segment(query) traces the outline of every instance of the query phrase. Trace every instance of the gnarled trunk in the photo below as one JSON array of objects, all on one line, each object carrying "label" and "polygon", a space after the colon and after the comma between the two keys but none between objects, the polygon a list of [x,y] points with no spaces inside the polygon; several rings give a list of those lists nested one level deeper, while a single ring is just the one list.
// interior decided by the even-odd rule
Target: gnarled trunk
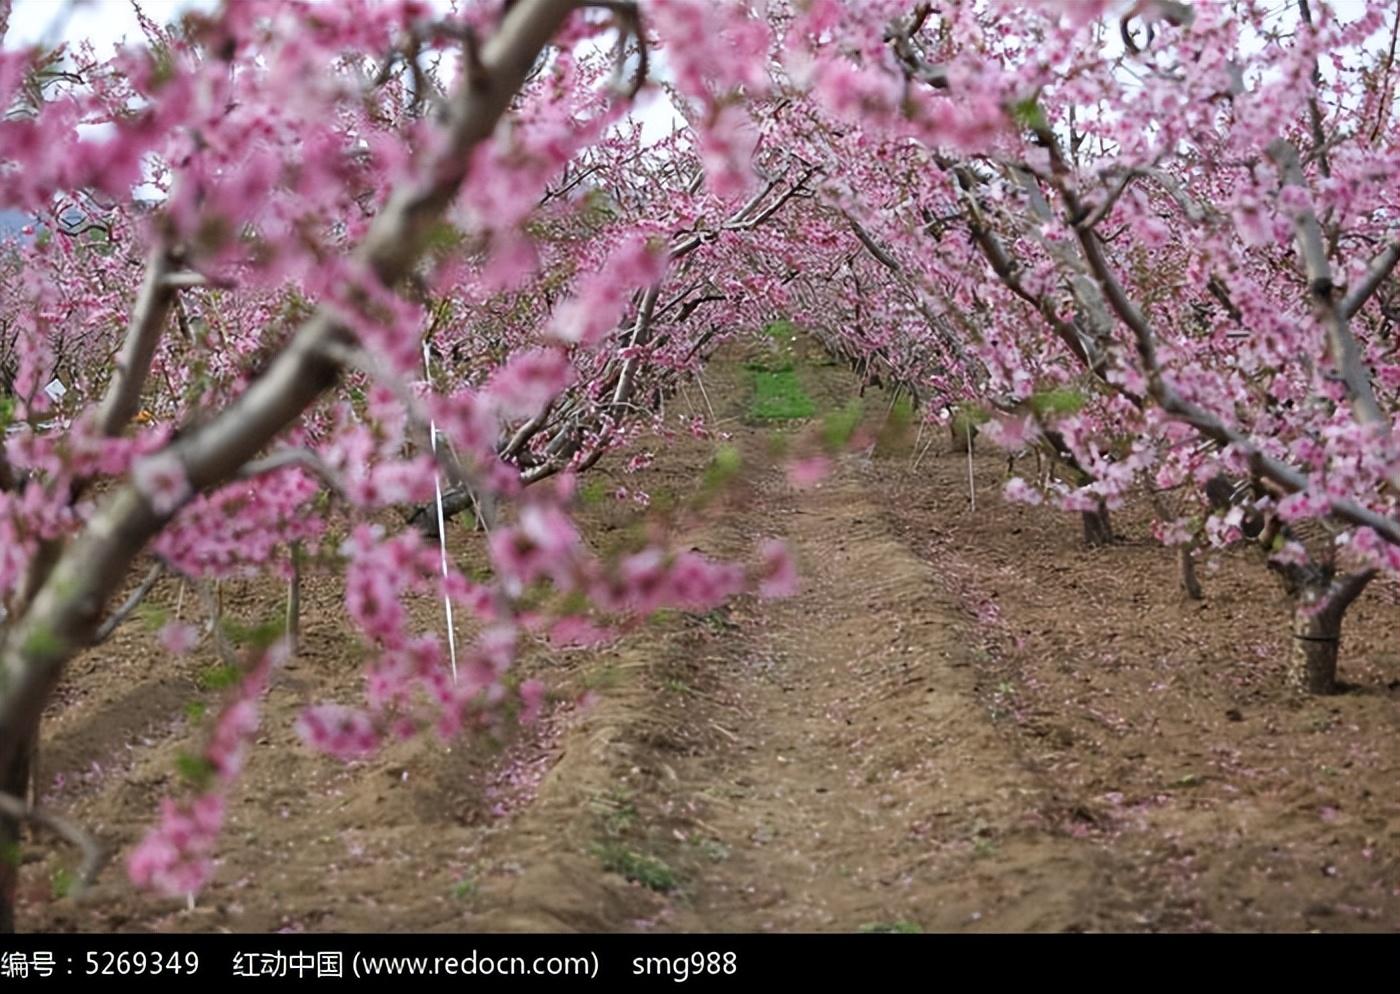
[{"label": "gnarled trunk", "polygon": [[1101,501],[1095,510],[1081,512],[1085,545],[1092,547],[1101,547],[1111,544],[1114,540],[1114,534],[1111,525],[1108,508]]},{"label": "gnarled trunk", "polygon": [[1335,691],[1337,663],[1339,653],[1341,620],[1340,613],[1328,610],[1316,611],[1301,600],[1295,602],[1293,618],[1293,641],[1285,680],[1292,689],[1311,694],[1327,694]]},{"label": "gnarled trunk", "polygon": [[1327,694],[1335,692],[1342,623],[1345,613],[1376,573],[1371,570],[1334,577],[1326,570],[1309,570],[1305,576],[1298,576],[1290,591],[1293,595],[1292,642],[1285,677],[1288,686],[1297,691],[1310,694]]},{"label": "gnarled trunk", "polygon": [[1203,600],[1203,592],[1196,572],[1194,555],[1195,549],[1195,542],[1187,542],[1178,546],[1178,555],[1180,582],[1184,593],[1191,600]]}]

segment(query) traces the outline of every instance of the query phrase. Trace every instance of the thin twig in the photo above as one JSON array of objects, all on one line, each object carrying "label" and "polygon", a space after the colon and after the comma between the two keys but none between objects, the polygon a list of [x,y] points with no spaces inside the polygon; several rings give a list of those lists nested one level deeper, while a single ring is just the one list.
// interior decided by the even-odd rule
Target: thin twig
[{"label": "thin twig", "polygon": [[86,830],[71,820],[26,803],[10,794],[0,792],[0,814],[17,821],[28,821],[49,830],[75,847],[83,854],[83,860],[70,896],[79,897],[90,887],[107,861],[108,855],[105,848]]},{"label": "thin twig", "polygon": [[97,630],[93,638],[93,643],[98,644],[110,637],[115,631],[139,606],[165,572],[165,564],[158,561],[150,570],[139,586],[128,598]]}]

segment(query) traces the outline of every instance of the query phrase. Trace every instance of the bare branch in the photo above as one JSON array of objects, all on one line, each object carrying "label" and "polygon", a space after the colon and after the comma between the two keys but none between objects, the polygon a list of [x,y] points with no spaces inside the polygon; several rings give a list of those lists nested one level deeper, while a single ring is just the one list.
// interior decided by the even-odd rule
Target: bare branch
[{"label": "bare branch", "polygon": [[[1336,299],[1332,273],[1320,225],[1313,211],[1305,207],[1294,214],[1299,256],[1305,267],[1313,306],[1328,332],[1329,351],[1347,388],[1354,413],[1360,422],[1376,426],[1388,435],[1390,426],[1375,397],[1370,371],[1348,323],[1348,316]],[[1270,144],[1269,155],[1281,169],[1284,185],[1304,188],[1306,183],[1296,148],[1286,140],[1279,139]]]},{"label": "bare branch", "polygon": [[139,409],[141,393],[177,290],[167,282],[172,272],[172,261],[168,252],[162,245],[154,251],[147,265],[146,276],[130,320],[123,346],[99,409],[98,428],[102,435],[113,437],[121,434],[127,424]]},{"label": "bare branch", "polygon": [[552,398],[538,413],[523,424],[500,451],[499,455],[504,461],[513,458],[546,423],[555,403],[556,398]]},{"label": "bare branch", "polygon": [[[450,445],[433,445],[432,422],[420,399],[404,381],[373,360],[363,349],[353,344],[337,341],[329,341],[323,344],[325,355],[341,367],[358,370],[392,391],[405,410],[414,440],[421,451],[430,453],[453,487],[464,489],[474,493],[476,488]],[[481,519],[489,523],[494,514],[488,502],[483,502]],[[346,491],[340,486],[339,495],[344,496]],[[306,462],[300,456],[295,461]]]},{"label": "bare branch", "polygon": [[1400,239],[1374,257],[1361,281],[1345,295],[1339,306],[1343,318],[1350,319],[1359,311],[1390,275],[1400,260]]},{"label": "bare branch", "polygon": [[1102,356],[1091,353],[1083,335],[1074,325],[1060,317],[1057,308],[1047,295],[1031,293],[1019,277],[1020,268],[987,221],[974,191],[979,182],[977,176],[967,166],[949,164],[945,167],[951,167],[957,180],[973,238],[980,250],[1004,285],[1035,308],[1076,358],[1089,368],[1096,370],[1102,366]]},{"label": "bare branch", "polygon": [[310,450],[301,448],[286,448],[277,451],[264,458],[245,464],[235,476],[239,479],[250,479],[293,466],[305,469],[322,480],[340,499],[348,500],[347,492],[341,479],[318,455]]},{"label": "bare branch", "polygon": [[225,666],[232,668],[240,667],[240,661],[237,650],[230,640],[223,626],[223,612],[221,591],[216,591],[215,586],[205,581],[194,581],[192,584],[202,602],[209,617],[207,631],[212,633],[214,644]]},{"label": "bare branch", "polygon": [[93,637],[93,644],[99,644],[111,636],[115,631],[137,608],[154,587],[165,571],[164,562],[157,562],[150,570],[137,588],[119,608],[98,628]]},{"label": "bare branch", "polygon": [[750,230],[763,224],[791,199],[800,196],[808,196],[805,185],[812,175],[817,172],[816,167],[811,167],[778,198],[757,215],[750,218],[728,222],[723,226],[729,230]]},{"label": "bare branch", "polygon": [[[1312,91],[1307,98],[1310,126],[1313,142],[1313,150],[1318,158],[1318,165],[1324,177],[1331,177],[1330,162],[1326,151],[1328,144],[1324,131],[1322,114],[1316,92],[1323,82],[1318,64],[1314,58],[1310,77],[1312,85]],[[1314,27],[1308,0],[1296,0],[1301,20],[1312,33]]]},{"label": "bare branch", "polygon": [[949,77],[946,67],[929,63],[920,53],[914,39],[931,12],[931,4],[921,3],[908,17],[896,20],[887,31],[885,37],[909,77],[924,83],[935,89],[948,89]]},{"label": "bare branch", "polygon": [[210,286],[210,281],[204,274],[192,271],[181,271],[179,272],[171,272],[164,276],[162,283],[163,288],[173,290],[203,287]]},{"label": "bare branch", "polygon": [[1336,611],[1340,614],[1348,608],[1378,574],[1377,569],[1367,569],[1343,575],[1336,580],[1328,598],[1327,609]]},{"label": "bare branch", "polygon": [[71,820],[31,805],[7,793],[0,793],[0,814],[15,821],[27,821],[47,829],[77,848],[84,856],[76,880],[76,886],[69,896],[78,897],[92,884],[109,858],[105,848],[87,831]]},{"label": "bare branch", "polygon": [[1126,171],[1102,202],[1085,217],[1076,222],[1075,226],[1089,229],[1093,228],[1107,216],[1133,181],[1147,174],[1143,169],[1131,169]]},{"label": "bare branch", "polygon": [[632,82],[625,92],[628,98],[635,97],[645,83],[648,73],[648,48],[637,2],[630,0],[583,0],[586,6],[601,8],[613,13],[619,24],[620,39],[618,44],[617,71],[619,78],[622,73],[626,40],[629,36],[638,44],[638,66]]},{"label": "bare branch", "polygon": [[[651,321],[659,292],[659,286],[651,286],[644,294],[628,344],[631,349],[649,344]],[[612,399],[612,405],[617,406],[630,398],[632,386],[641,358],[634,355],[626,360]]]},{"label": "bare branch", "polygon": [[854,217],[847,213],[846,218],[857,238],[876,260],[892,274],[918,310],[931,330],[939,336],[950,350],[962,363],[967,364],[969,357],[961,341],[933,309],[923,295],[908,277],[903,266],[881,245],[871,235]]}]

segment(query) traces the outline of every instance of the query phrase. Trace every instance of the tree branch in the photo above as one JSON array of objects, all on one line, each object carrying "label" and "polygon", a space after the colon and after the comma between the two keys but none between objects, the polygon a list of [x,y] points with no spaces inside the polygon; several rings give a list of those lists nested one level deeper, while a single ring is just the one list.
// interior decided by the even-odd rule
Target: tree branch
[{"label": "tree branch", "polygon": [[264,458],[245,464],[235,476],[239,479],[250,479],[292,466],[303,468],[319,478],[342,500],[349,500],[342,480],[317,454],[308,449],[296,448],[285,448],[277,451]]},{"label": "tree branch", "polygon": [[[133,483],[114,490],[95,513],[81,535],[72,542],[27,610],[0,648],[0,765],[7,764],[30,734],[68,659],[88,643],[106,600],[125,575],[131,561],[166,524],[177,509],[157,511]],[[395,190],[352,257],[386,286],[394,287],[408,274],[426,246],[435,221],[458,194],[476,147],[490,136],[547,44],[576,5],[572,0],[516,0],[480,53],[481,79],[462,81],[450,105],[444,137],[415,179]],[[339,368],[326,347],[333,343],[353,343],[353,336],[324,305],[300,327],[262,376],[218,416],[174,441],[164,450],[181,464],[193,492],[201,492],[227,481],[336,382]],[[138,396],[127,387],[114,394],[126,409]]]},{"label": "tree branch", "polygon": [[107,852],[88,831],[68,819],[28,804],[8,793],[0,793],[0,814],[15,821],[28,821],[49,830],[75,847],[84,855],[76,880],[76,886],[69,896],[79,897],[95,880],[107,860]]},{"label": "tree branch", "polygon": [[1378,574],[1377,569],[1366,569],[1341,576],[1335,582],[1328,600],[1327,609],[1337,611],[1340,615],[1348,608]]},{"label": "tree branch", "polygon": [[1343,317],[1350,320],[1374,294],[1389,276],[1400,260],[1400,239],[1374,257],[1361,281],[1345,295],[1339,306]]},{"label": "tree branch", "polygon": [[138,587],[128,598],[96,631],[92,640],[93,644],[99,644],[109,638],[122,623],[132,614],[154,587],[165,571],[164,562],[157,562],[151,569]]},{"label": "tree branch", "polygon": [[[1370,370],[1350,329],[1345,311],[1336,299],[1333,279],[1320,224],[1311,208],[1305,207],[1294,214],[1299,256],[1305,267],[1313,306],[1328,333],[1329,351],[1347,388],[1354,414],[1362,423],[1376,426],[1388,435],[1390,426],[1375,397]],[[1306,182],[1296,148],[1285,139],[1277,139],[1269,145],[1269,155],[1280,168],[1285,185],[1305,189]]]},{"label": "tree branch", "polygon": [[157,347],[177,291],[171,283],[173,264],[166,247],[160,246],[153,253],[147,265],[146,276],[133,311],[122,348],[98,412],[98,430],[103,436],[114,437],[120,434],[139,409],[141,395]]}]

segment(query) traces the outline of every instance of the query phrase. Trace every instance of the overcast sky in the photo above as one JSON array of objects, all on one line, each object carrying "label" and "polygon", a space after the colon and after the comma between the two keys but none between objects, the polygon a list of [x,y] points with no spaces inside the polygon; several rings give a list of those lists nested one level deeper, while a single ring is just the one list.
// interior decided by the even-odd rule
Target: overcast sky
[{"label": "overcast sky", "polygon": [[[63,42],[92,41],[99,57],[105,57],[123,42],[140,43],[143,39],[131,0],[15,0],[4,46],[11,48],[37,43],[53,45]],[[667,136],[681,121],[664,94],[653,93],[636,112],[645,124],[644,139],[650,143]],[[188,10],[211,10],[218,6],[218,0],[139,0],[141,8],[151,19],[161,24],[173,22]],[[663,59],[653,58],[653,72],[664,71]],[[446,8],[447,0],[430,0]]]},{"label": "overcast sky", "polygon": [[[65,41],[92,40],[100,55],[106,55],[125,39],[135,42],[142,39],[136,14],[128,0],[15,0],[6,39],[7,48],[40,42],[54,44]],[[177,19],[184,11],[192,9],[209,9],[215,6],[215,0],[141,0],[141,6],[153,20],[163,24]]]}]

